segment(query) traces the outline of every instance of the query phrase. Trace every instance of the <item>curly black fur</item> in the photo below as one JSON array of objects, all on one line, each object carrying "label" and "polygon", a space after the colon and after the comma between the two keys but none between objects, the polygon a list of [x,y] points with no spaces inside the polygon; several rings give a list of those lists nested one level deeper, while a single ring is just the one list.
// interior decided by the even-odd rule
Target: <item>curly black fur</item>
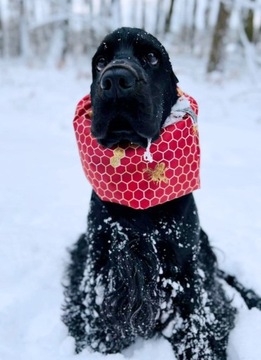
[{"label": "curly black fur", "polygon": [[70,282],[66,290],[66,304],[63,319],[68,326],[70,334],[75,337],[77,353],[87,345],[100,352],[109,353],[119,352],[133,342],[137,336],[149,338],[158,332],[162,333],[171,343],[178,359],[226,359],[226,349],[229,332],[233,326],[235,311],[226,297],[217,277],[216,258],[208,242],[207,236],[199,227],[198,218],[193,196],[189,195],[157,207],[146,210],[135,210],[115,204],[104,203],[93,193],[88,221],[88,230],[86,235],[82,235],[72,252],[72,263],[68,271]]}]

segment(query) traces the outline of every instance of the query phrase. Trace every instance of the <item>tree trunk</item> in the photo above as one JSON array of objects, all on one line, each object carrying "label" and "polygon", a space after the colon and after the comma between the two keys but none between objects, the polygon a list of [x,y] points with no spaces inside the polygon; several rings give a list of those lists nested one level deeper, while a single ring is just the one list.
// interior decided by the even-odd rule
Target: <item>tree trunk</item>
[{"label": "tree trunk", "polygon": [[258,81],[256,76],[257,72],[257,58],[256,51],[254,43],[249,40],[245,27],[245,23],[242,20],[239,24],[239,35],[242,46],[244,51],[245,59],[246,64],[250,75],[251,75],[252,79],[253,83],[254,82]]},{"label": "tree trunk", "polygon": [[189,25],[190,19],[189,9],[190,11],[189,4],[190,0],[183,0],[183,9],[182,20],[181,31],[181,35],[180,35],[182,43],[187,47],[187,44],[189,44],[190,32],[190,27],[189,29],[190,23]]},{"label": "tree trunk", "polygon": [[[254,39],[254,10],[252,9],[248,9],[243,11],[243,19],[245,32],[249,42],[253,43]],[[255,2],[253,0],[251,1]]]},{"label": "tree trunk", "polygon": [[191,29],[191,33],[190,37],[191,41],[191,50],[193,51],[195,46],[196,30],[197,30],[196,25],[197,6],[197,0],[194,0],[193,7],[192,20]]},{"label": "tree trunk", "polygon": [[[86,5],[89,11],[88,22],[88,28],[84,30],[87,30],[87,32],[89,40],[81,41],[79,45],[82,45],[82,54],[87,54],[90,46],[90,43],[92,47],[95,42],[96,44],[96,36],[94,17],[94,1],[96,0],[84,0],[84,2]],[[84,39],[86,39],[86,35],[84,35]],[[82,33],[84,33],[83,29],[82,28]]]},{"label": "tree trunk", "polygon": [[170,0],[170,5],[169,10],[166,17],[165,24],[164,32],[167,33],[169,33],[171,28],[171,23],[174,7],[175,0]]},{"label": "tree trunk", "polygon": [[208,63],[207,68],[207,72],[210,73],[217,70],[220,70],[222,58],[223,58],[225,41],[224,40],[227,33],[231,11],[230,7],[229,9],[222,1],[220,3],[218,15],[216,24],[212,40],[212,44]]},{"label": "tree trunk", "polygon": [[21,46],[20,44],[21,50],[21,55],[27,60],[28,60],[31,54],[30,47],[30,42],[28,24],[28,10],[26,6],[26,1],[24,0],[20,0],[20,40]]},{"label": "tree trunk", "polygon": [[211,6],[211,0],[208,0],[206,6],[204,14],[204,18],[205,30],[208,30],[209,28],[209,21]]},{"label": "tree trunk", "polygon": [[12,57],[17,57],[21,55],[21,46],[20,25],[20,1],[18,0],[9,0],[7,9],[8,13],[8,17],[6,20],[7,25],[6,28],[6,34],[5,32],[6,39],[7,55],[11,56]]},{"label": "tree trunk", "polygon": [[161,18],[160,16],[161,12],[162,0],[157,0],[156,14],[155,31],[155,35],[159,35],[160,31],[160,18]]},{"label": "tree trunk", "polygon": [[60,68],[64,67],[66,62],[66,59],[70,50],[69,38],[70,34],[70,24],[69,19],[71,11],[71,7],[72,5],[71,0],[66,0],[65,4],[63,5],[62,9],[66,15],[66,18],[63,20],[59,30],[61,31],[61,48],[57,66]]}]

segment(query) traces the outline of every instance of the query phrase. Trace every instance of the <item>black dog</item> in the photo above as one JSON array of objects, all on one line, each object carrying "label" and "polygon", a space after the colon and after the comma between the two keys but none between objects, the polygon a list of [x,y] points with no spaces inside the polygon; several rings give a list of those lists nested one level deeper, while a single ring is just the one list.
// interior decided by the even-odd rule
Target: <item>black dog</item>
[{"label": "black dog", "polygon": [[[87,346],[104,353],[116,353],[133,343],[138,336],[148,339],[159,332],[170,341],[177,359],[225,360],[229,333],[233,327],[236,312],[223,290],[220,278],[226,279],[243,294],[244,290],[233,278],[229,278],[217,268],[216,259],[206,235],[200,227],[196,206],[192,194],[186,195],[158,206],[143,210],[135,210],[129,207],[102,201],[93,191],[88,219],[87,233],[81,236],[71,254],[72,261],[68,270],[69,284],[65,291],[66,301],[63,318],[76,342],[76,352],[80,351]],[[92,133],[101,145],[108,148],[121,144],[134,143],[146,148],[148,137],[155,141],[159,136],[161,127],[178,98],[177,89],[177,79],[173,72],[167,52],[157,39],[142,30],[129,28],[121,28],[106,37],[99,47],[93,59],[93,82],[91,86],[91,95],[93,112],[92,125]],[[246,291],[244,298],[255,301],[248,306],[261,306],[254,294]]]}]

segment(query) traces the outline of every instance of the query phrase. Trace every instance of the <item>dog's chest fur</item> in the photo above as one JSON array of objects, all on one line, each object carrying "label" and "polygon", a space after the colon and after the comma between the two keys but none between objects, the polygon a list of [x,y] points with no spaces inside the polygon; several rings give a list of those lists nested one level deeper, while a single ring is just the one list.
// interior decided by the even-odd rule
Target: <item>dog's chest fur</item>
[{"label": "dog's chest fur", "polygon": [[[156,332],[161,331],[165,337],[170,337],[183,323],[183,319],[187,313],[193,313],[192,308],[197,307],[196,300],[201,301],[205,294],[195,294],[201,287],[199,283],[204,276],[204,270],[199,268],[199,259],[198,254],[200,250],[198,216],[193,200],[184,216],[174,216],[166,211],[157,213],[155,209],[141,222],[132,216],[132,211],[128,210],[130,216],[127,225],[125,216],[117,215],[111,209],[112,205],[100,202],[94,194],[88,219],[88,235],[83,241],[83,252],[85,258],[81,265],[83,270],[79,269],[79,273],[75,275],[74,284],[78,284],[70,295],[75,297],[74,318],[79,312],[79,325],[82,329],[82,338],[77,340],[79,350],[86,342],[94,349],[103,352],[114,352],[119,351],[139,336],[146,338],[153,336]],[[142,222],[145,228],[140,228]]]}]

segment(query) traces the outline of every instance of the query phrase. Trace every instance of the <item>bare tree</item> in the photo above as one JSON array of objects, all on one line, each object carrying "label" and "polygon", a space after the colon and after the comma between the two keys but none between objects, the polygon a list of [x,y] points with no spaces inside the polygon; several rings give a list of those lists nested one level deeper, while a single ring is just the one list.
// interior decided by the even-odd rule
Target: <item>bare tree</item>
[{"label": "bare tree", "polygon": [[15,57],[21,55],[21,48],[20,25],[20,0],[9,0],[7,4],[7,9],[8,19],[6,19],[5,34],[6,49],[7,55]]},{"label": "bare tree", "polygon": [[196,26],[196,22],[197,8],[197,4],[198,6],[197,0],[194,0],[192,14],[192,19],[190,35],[190,40],[192,52],[194,50],[196,34],[197,27]]},{"label": "bare tree", "polygon": [[174,7],[175,1],[176,0],[170,0],[170,4],[169,9],[166,16],[165,25],[164,29],[165,33],[169,33],[171,28],[171,22],[173,14]]},{"label": "bare tree", "polygon": [[[247,37],[250,42],[253,42],[254,38],[254,10],[251,8],[247,8],[249,9],[243,9],[243,20],[245,32]],[[254,3],[254,0],[251,1]]]},{"label": "bare tree", "polygon": [[[89,11],[88,24],[88,28],[90,39],[92,39],[92,43],[96,41],[96,36],[94,18],[93,20],[94,12],[94,5],[93,1],[95,0],[84,0],[84,2],[87,7]],[[88,51],[88,44],[86,41],[79,45],[81,45],[82,51],[83,53],[87,53]]]},{"label": "bare tree", "polygon": [[62,38],[61,49],[60,58],[58,61],[58,67],[63,67],[65,64],[67,55],[68,55],[70,48],[69,50],[70,43],[69,45],[70,28],[69,19],[71,10],[72,2],[71,0],[66,0],[64,5],[65,7],[63,12],[67,15],[60,25],[62,33]]},{"label": "bare tree", "polygon": [[212,72],[216,70],[220,70],[221,63],[224,53],[224,47],[225,43],[224,40],[228,30],[229,21],[231,14],[231,8],[221,1],[220,2],[219,9],[216,23],[212,40],[212,44],[207,67],[207,71],[208,73]]},{"label": "bare tree", "polygon": [[27,4],[26,0],[20,0],[19,6],[20,18],[20,40],[21,46],[20,44],[21,50],[21,55],[25,57],[27,61],[31,55],[30,38],[29,28],[28,23],[28,11]]},{"label": "bare tree", "polygon": [[[123,0],[47,0],[43,1],[27,0],[0,0],[0,57],[7,56],[14,57],[23,56],[26,60],[49,61],[63,67],[69,54],[76,54],[80,62],[86,54],[92,52],[93,47],[100,41],[104,33],[122,25],[122,13]],[[197,0],[131,0],[130,26],[139,26],[145,28],[150,24],[148,16],[154,21],[155,34],[162,36],[167,35],[173,31],[178,32],[175,37],[181,41],[179,47],[183,50],[202,51],[209,48],[205,45],[211,42],[207,69],[208,73],[220,68],[224,54],[226,35],[230,29],[229,22],[232,9],[227,4],[233,4],[236,0],[207,0],[201,2]],[[254,69],[254,65],[258,66],[257,47],[260,43],[261,25],[258,11],[260,0],[237,0],[238,7],[233,7],[233,16],[238,15],[238,37],[234,39],[238,43],[239,39],[248,65]],[[200,22],[204,20],[205,30],[202,34],[201,42],[195,41],[198,37]],[[216,11],[217,16],[215,28],[212,35],[210,29],[212,16]],[[178,29],[172,26],[174,18],[178,20],[180,25]],[[74,4],[78,4],[77,12],[73,12]],[[175,13],[177,9],[181,10],[179,14]]]},{"label": "bare tree", "polygon": [[162,12],[162,0],[157,0],[156,15],[155,32],[155,33],[157,36],[160,32],[160,16]]},{"label": "bare tree", "polygon": [[190,8],[189,4],[191,3],[190,0],[183,0],[183,10],[182,19],[181,34],[181,38],[183,43],[185,44],[189,44],[190,30],[189,32],[190,22],[190,16],[189,12]]},{"label": "bare tree", "polygon": [[246,11],[251,10],[250,16],[249,17],[249,12],[247,12],[248,24],[246,24],[244,17],[242,20],[242,10],[239,16],[241,21],[239,23],[238,28],[238,32],[241,45],[242,45],[243,51],[245,58],[245,63],[247,67],[249,73],[252,78],[253,83],[254,82],[258,82],[258,80],[256,76],[257,72],[257,55],[255,45],[253,41],[254,39],[254,24],[252,24],[253,19],[251,18],[254,14],[254,10],[255,9],[250,6],[248,10]]},{"label": "bare tree", "polygon": [[204,23],[206,31],[208,28],[209,30],[209,21],[211,6],[211,1],[213,0],[207,0],[207,1],[204,13]]}]

